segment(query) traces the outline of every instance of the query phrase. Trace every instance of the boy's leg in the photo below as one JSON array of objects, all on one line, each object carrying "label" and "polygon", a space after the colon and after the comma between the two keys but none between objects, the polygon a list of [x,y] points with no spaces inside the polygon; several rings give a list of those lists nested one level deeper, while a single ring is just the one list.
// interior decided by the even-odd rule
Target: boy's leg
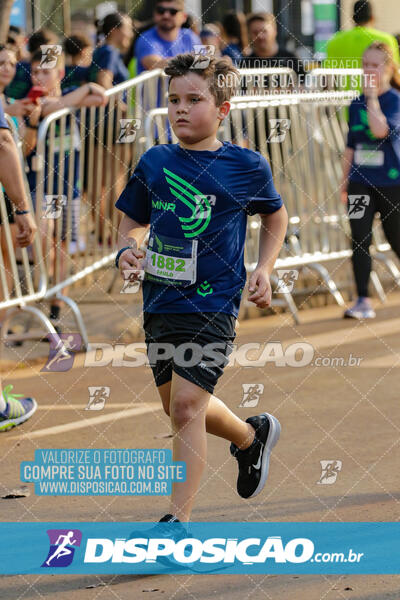
[{"label": "boy's leg", "polygon": [[173,440],[173,460],[186,462],[186,482],[174,482],[172,486],[171,505],[171,514],[175,515],[180,521],[188,521],[190,516],[195,497],[199,488],[202,475],[207,462],[207,445],[205,419],[210,393],[191,382],[181,377],[174,372],[172,376],[170,410],[171,423],[175,434]]},{"label": "boy's leg", "polygon": [[[250,446],[254,439],[255,431],[251,425],[241,419],[230,410],[220,399],[211,394],[207,407],[206,414],[206,432],[225,439],[233,443],[242,450]],[[157,388],[161,398],[165,413],[170,416],[170,405],[171,381],[170,381]]]}]

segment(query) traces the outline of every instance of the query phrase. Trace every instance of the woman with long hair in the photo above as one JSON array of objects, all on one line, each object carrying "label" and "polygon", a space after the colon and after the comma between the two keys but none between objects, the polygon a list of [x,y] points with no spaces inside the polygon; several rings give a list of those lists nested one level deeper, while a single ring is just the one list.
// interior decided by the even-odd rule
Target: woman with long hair
[{"label": "woman with long hair", "polygon": [[379,212],[384,233],[393,251],[400,259],[400,76],[389,46],[380,42],[374,42],[365,51],[363,57],[363,92],[350,106],[348,140],[343,159],[343,174],[341,186],[342,201],[347,203],[352,236],[353,255],[352,260],[358,298],[354,305],[345,312],[344,317],[360,319],[374,318],[375,314],[370,301],[368,287],[371,269],[371,257],[369,249],[372,238],[372,230],[375,213]]}]

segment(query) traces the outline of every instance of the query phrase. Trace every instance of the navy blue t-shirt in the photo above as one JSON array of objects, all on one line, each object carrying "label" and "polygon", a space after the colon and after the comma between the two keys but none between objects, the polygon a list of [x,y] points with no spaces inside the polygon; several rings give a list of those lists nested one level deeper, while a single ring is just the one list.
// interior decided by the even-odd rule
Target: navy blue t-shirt
[{"label": "navy blue t-shirt", "polygon": [[354,157],[349,176],[349,181],[366,183],[367,185],[382,186],[389,186],[400,185],[400,93],[392,88],[378,97],[381,109],[387,120],[390,131],[386,138],[375,138],[369,127],[366,100],[364,94],[351,103],[349,113],[349,128],[347,146],[354,149]]},{"label": "navy blue t-shirt", "polygon": [[[220,312],[238,315],[242,289],[245,284],[244,250],[247,215],[273,213],[282,206],[282,201],[274,186],[270,166],[260,154],[225,141],[217,151],[199,151],[182,149],[179,144],[159,145],[152,148],[143,155],[125,189],[115,205],[129,217],[142,224],[150,224],[149,246],[146,253],[146,275],[143,285],[144,310],[151,313],[169,313]],[[192,261],[187,267],[183,259]],[[170,275],[174,281],[168,284]]]},{"label": "navy blue t-shirt", "polygon": [[65,73],[64,77],[61,82],[61,86],[62,90],[66,89],[70,92],[76,89],[89,81],[89,67],[85,67],[73,65],[67,65],[65,68]]},{"label": "navy blue t-shirt", "polygon": [[97,77],[98,70],[110,70],[113,74],[113,86],[114,86],[125,81],[129,78],[129,72],[123,61],[121,54],[117,48],[107,44],[105,44],[95,49],[92,59],[92,63],[90,67],[89,80],[96,83]]}]

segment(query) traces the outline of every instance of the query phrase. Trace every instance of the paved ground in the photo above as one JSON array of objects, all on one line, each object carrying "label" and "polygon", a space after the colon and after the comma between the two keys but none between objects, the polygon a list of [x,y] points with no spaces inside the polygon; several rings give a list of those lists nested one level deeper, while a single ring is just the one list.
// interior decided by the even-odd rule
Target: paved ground
[{"label": "paved ground", "polygon": [[[265,387],[256,412],[267,410],[277,415],[282,424],[282,437],[272,457],[270,476],[265,491],[252,501],[241,500],[235,492],[236,468],[225,441],[209,436],[209,462],[192,520],[274,521],[398,521],[400,493],[398,482],[400,412],[399,393],[400,337],[400,293],[392,293],[386,305],[377,307],[378,317],[374,322],[363,324],[341,319],[341,309],[333,306],[302,312],[302,325],[294,327],[288,314],[240,322],[237,343],[279,341],[285,347],[296,341],[308,341],[315,350],[313,364],[301,368],[274,366],[245,368],[237,366],[226,369],[215,393],[244,418],[254,413],[255,408],[240,408],[243,383],[262,383]],[[114,447],[170,448],[171,442],[168,418],[161,410],[149,368],[83,367],[83,355],[78,355],[71,371],[61,373],[40,373],[45,361],[37,358],[26,368],[16,368],[9,362],[4,381],[36,397],[40,405],[37,414],[23,426],[0,437],[1,471],[0,497],[19,485],[19,465],[22,460],[33,460],[35,448]],[[234,576],[230,575],[188,576],[32,576],[0,577],[0,599],[135,600],[139,598],[158,598],[180,600],[240,599],[263,600],[398,600],[400,596],[400,576]],[[166,501],[159,496],[143,503],[143,498],[71,498],[34,496],[33,484],[27,484],[32,494],[23,499],[0,500],[2,521],[113,521],[154,520],[166,512]],[[111,388],[110,398],[101,412],[84,411],[88,398],[88,386],[105,385]],[[333,485],[317,485],[321,473],[320,460],[342,460],[342,469]],[[316,366],[317,357],[348,359],[350,355],[362,359],[358,366],[338,366],[335,360],[328,366]]]}]

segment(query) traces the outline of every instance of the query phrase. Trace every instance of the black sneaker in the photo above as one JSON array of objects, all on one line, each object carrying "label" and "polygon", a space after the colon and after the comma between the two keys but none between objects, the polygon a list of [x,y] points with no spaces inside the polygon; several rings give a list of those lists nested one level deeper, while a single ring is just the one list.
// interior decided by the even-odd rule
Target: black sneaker
[{"label": "black sneaker", "polygon": [[252,425],[256,432],[254,440],[250,447],[244,450],[240,450],[235,444],[231,443],[230,448],[231,454],[238,460],[239,472],[237,483],[237,490],[240,496],[244,498],[252,498],[261,492],[265,485],[268,475],[270,454],[272,449],[279,439],[281,428],[279,421],[273,416],[268,413],[262,413],[261,415],[250,417],[245,421]]},{"label": "black sneaker", "polygon": [[182,539],[189,537],[186,529],[182,523],[173,514],[167,514],[160,519],[159,523],[166,523],[169,525],[161,525],[157,524],[153,527],[146,530],[138,530],[131,532],[129,539],[140,537],[170,538],[174,539],[177,542]]}]

